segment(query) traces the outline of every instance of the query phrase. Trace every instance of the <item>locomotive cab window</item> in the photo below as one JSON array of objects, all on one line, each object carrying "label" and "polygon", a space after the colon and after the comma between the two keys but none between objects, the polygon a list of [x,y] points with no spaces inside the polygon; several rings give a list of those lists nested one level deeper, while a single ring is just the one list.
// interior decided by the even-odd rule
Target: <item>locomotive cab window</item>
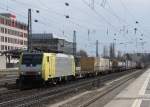
[{"label": "locomotive cab window", "polygon": [[42,62],[42,54],[23,54],[22,59],[22,64],[31,65],[29,64],[35,65],[43,63]]}]

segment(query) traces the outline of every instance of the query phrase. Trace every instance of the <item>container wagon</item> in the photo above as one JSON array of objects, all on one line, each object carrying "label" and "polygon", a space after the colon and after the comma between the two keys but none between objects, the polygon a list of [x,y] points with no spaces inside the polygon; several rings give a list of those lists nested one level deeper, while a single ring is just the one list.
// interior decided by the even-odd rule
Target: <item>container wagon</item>
[{"label": "container wagon", "polygon": [[81,71],[77,74],[82,76],[89,75],[97,75],[101,73],[108,73],[110,69],[110,64],[111,66],[110,61],[111,60],[102,58],[96,57],[98,58],[92,57],[82,57],[80,60],[80,65]]},{"label": "container wagon", "polygon": [[110,67],[111,63],[110,65],[110,60],[105,58],[96,58],[95,69],[94,69],[96,72],[105,73],[105,74],[109,72],[110,72]]},{"label": "container wagon", "polygon": [[114,59],[111,60],[112,65],[111,68],[112,72],[114,72],[119,71],[118,64],[118,60]]},{"label": "container wagon", "polygon": [[80,70],[81,68],[80,72],[77,72],[77,76],[78,75],[81,77],[85,76],[83,77],[94,74],[95,61],[95,57],[81,57],[80,60]]}]

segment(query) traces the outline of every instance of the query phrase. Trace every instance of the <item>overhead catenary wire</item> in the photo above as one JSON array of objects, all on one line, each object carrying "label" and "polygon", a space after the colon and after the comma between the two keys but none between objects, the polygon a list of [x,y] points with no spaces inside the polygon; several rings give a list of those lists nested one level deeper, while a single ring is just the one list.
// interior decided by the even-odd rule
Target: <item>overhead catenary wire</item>
[{"label": "overhead catenary wire", "polygon": [[117,15],[117,14],[114,10],[110,4],[111,0],[108,2],[107,3],[107,4],[109,8],[107,9],[106,7],[102,7],[101,5],[101,7],[104,9],[118,20],[118,21],[123,23],[124,24],[128,24],[125,19],[124,19]]},{"label": "overhead catenary wire", "polygon": [[[40,20],[38,19],[38,22],[40,24],[48,27],[48,28],[54,29],[55,28],[60,30],[59,28],[56,28],[56,27],[50,27],[50,25],[49,25],[50,23],[44,22],[45,20],[48,20],[46,18],[43,18],[44,19],[44,21],[43,20]],[[25,16],[26,12],[18,13],[13,9],[12,8],[10,9],[10,7],[9,7],[9,10],[6,11],[12,12],[19,16],[24,18],[27,19],[27,16]],[[6,10],[6,8],[2,8],[3,10]],[[67,36],[65,36],[66,38]],[[33,17],[34,18],[34,16]],[[36,18],[37,19],[37,18]],[[62,30],[61,30],[62,31]]]},{"label": "overhead catenary wire", "polygon": [[[120,17],[116,14],[114,10],[111,6],[111,4],[110,6],[111,0],[109,0],[109,3],[107,0],[107,5],[106,4],[105,2],[105,6],[100,6],[107,11],[105,12],[107,12],[116,18],[118,21],[119,22],[123,24],[122,26],[126,28],[126,27],[131,26],[133,25],[131,25],[124,19]],[[123,31],[122,37],[123,37],[129,40],[132,38],[128,36],[127,37],[128,33],[126,34],[124,30],[125,30],[127,29],[122,30],[124,29],[120,28],[120,31]],[[129,31],[128,27],[127,30],[128,31]],[[96,4],[99,5],[99,3]],[[108,6],[108,10],[107,7],[105,7]],[[121,32],[118,33],[121,34]]]},{"label": "overhead catenary wire", "polygon": [[[92,9],[90,10],[94,11],[94,13],[98,15],[99,17],[100,15],[100,18],[106,22],[110,27],[111,25],[111,28],[118,32],[119,32],[117,28],[108,21],[106,21],[108,20],[104,18],[106,17],[104,17],[100,14],[98,14],[100,13],[95,10],[97,9]],[[88,4],[85,0],[82,0],[84,3],[85,4],[90,8]]]},{"label": "overhead catenary wire", "polygon": [[[123,3],[121,0],[120,0],[122,5],[123,5],[123,8],[128,11],[128,12],[134,21],[136,20],[134,20],[135,18],[128,9]],[[118,17],[118,15],[116,15],[116,14],[111,7],[111,11],[107,11],[116,17],[120,22],[121,20],[120,19],[122,18]],[[124,19],[124,23],[129,24],[125,21]],[[102,8],[107,9],[105,7]],[[141,31],[138,32],[143,33]],[[113,13],[111,13],[112,10]],[[126,37],[125,34],[124,36]],[[128,39],[130,39],[129,37]],[[110,1],[111,1],[112,0],[110,0]],[[110,8],[110,5],[109,6]],[[123,23],[123,20],[122,21]],[[139,24],[138,23],[138,25],[139,25]],[[134,28],[134,27],[133,26],[133,28]],[[133,39],[132,38],[132,40],[133,40]]]},{"label": "overhead catenary wire", "polygon": [[[59,15],[63,16],[65,15],[59,14],[58,14],[55,12],[58,16]],[[24,2],[23,4],[25,5]],[[52,9],[47,9],[50,10]],[[81,26],[83,27],[82,24]],[[21,3],[20,1],[19,3]],[[17,1],[16,0],[16,2],[17,2]],[[76,25],[77,25],[77,24],[76,23]],[[78,25],[79,25],[79,24],[78,23]],[[88,29],[89,29],[89,28],[88,27]],[[94,29],[95,29],[95,28],[94,27]]]},{"label": "overhead catenary wire", "polygon": [[[53,29],[57,29],[61,31],[61,29],[53,25],[52,25],[48,22],[49,23],[42,21],[44,20],[39,20],[38,18],[38,24],[40,24],[46,26],[48,28]],[[26,13],[19,13],[13,10],[9,7],[7,10],[8,11],[14,13],[19,16],[25,19],[29,18],[24,14]],[[0,6],[0,9],[6,10],[6,8]],[[33,20],[35,20],[36,19],[33,15]],[[66,35],[65,37],[67,37]],[[46,19],[45,18],[45,20],[46,20]],[[25,22],[24,21],[24,23],[25,23]],[[52,26],[52,27],[51,28],[51,26]]]},{"label": "overhead catenary wire", "polygon": [[[102,15],[98,12],[93,12],[96,10],[92,9],[93,13],[95,13],[99,18],[100,16],[102,20],[98,19],[99,23],[101,21],[105,21],[107,25],[108,25],[110,29],[114,29],[115,31],[119,32],[120,29],[117,28],[110,22]],[[93,29],[91,28],[86,26],[86,24],[82,24],[77,21],[78,20],[72,17],[69,17],[71,18],[67,21],[65,22],[69,22],[73,24],[74,27],[74,24],[77,28],[81,28],[87,30],[88,32],[88,29]],[[44,20],[44,21],[42,20],[38,19],[39,21],[39,25],[41,23],[43,26],[44,24],[50,27],[48,28],[52,28],[49,26],[54,26],[50,24],[52,23],[48,22],[43,22],[45,21],[48,20],[46,21],[50,20],[50,19],[44,16],[45,17],[42,16]],[[60,16],[64,17],[65,15],[66,14],[62,14],[58,12],[58,14],[55,10],[53,13],[55,13]],[[52,9],[48,9],[46,5],[47,10],[46,8],[45,11],[46,9],[45,13],[48,13],[48,10],[52,11],[50,10]],[[61,31],[63,29],[59,28],[61,29],[57,28],[58,29]],[[117,20],[117,15],[115,16],[115,14],[113,15],[116,17],[116,18]],[[55,20],[58,20],[54,18],[52,18]],[[93,27],[97,27],[99,26],[95,26]],[[25,2],[24,6],[26,4],[27,5]],[[8,8],[9,10],[10,5]],[[18,0],[16,0],[17,2],[18,2]],[[23,2],[21,1],[19,1],[19,2]],[[119,21],[119,16],[118,19]]]},{"label": "overhead catenary wire", "polygon": [[[139,28],[138,31],[140,34],[139,36],[138,34],[138,39],[142,33],[143,34],[144,34],[144,37],[141,38],[145,39],[143,38],[146,37],[148,39],[147,42],[150,42],[148,41],[149,39],[150,41],[149,33],[148,33],[144,30],[143,29],[140,23],[138,23],[137,26]],[[120,0],[120,2],[126,12],[127,12],[134,22],[137,22],[137,20],[132,13],[131,10],[129,10],[127,6],[126,6],[122,0]],[[143,52],[144,52],[144,51],[143,50]]]},{"label": "overhead catenary wire", "polygon": [[[82,25],[74,21],[73,21],[74,18],[71,17],[71,20],[69,21],[75,25],[81,28],[85,28],[86,30],[91,29],[91,28],[88,27],[88,28],[86,26]],[[51,10],[51,9],[47,8],[44,9],[44,11],[48,13],[48,10]],[[57,12],[55,12],[56,14],[60,16],[66,16],[62,14],[57,14]],[[96,29],[99,30],[98,28],[100,28],[97,26],[97,28],[92,28],[92,29]],[[21,3],[21,2],[19,4]],[[46,9],[46,11],[45,10]],[[44,4],[43,4],[44,5]],[[53,11],[54,12],[54,11]],[[43,16],[42,16],[43,17]]]},{"label": "overhead catenary wire", "polygon": [[[75,25],[82,27],[80,28],[89,29],[91,28],[87,27],[83,24],[81,24],[81,21],[83,23],[83,20],[78,19],[72,16],[69,17],[69,19],[73,22],[77,24]],[[88,14],[89,16],[88,12],[82,11],[83,10],[79,8],[81,7],[76,8],[75,6],[71,5],[71,8],[75,8],[79,10],[78,12],[81,12],[86,14],[87,15]],[[95,25],[97,24],[93,23],[95,24],[91,23],[96,27],[92,29],[102,30],[98,28],[101,28],[99,27],[103,28],[103,26]],[[63,16],[67,16],[65,14],[61,14],[55,11],[52,11],[57,14],[55,15]],[[51,10],[51,8],[46,6],[44,6],[45,9],[50,10]],[[40,1],[41,4],[45,5],[41,0],[37,0]],[[77,23],[76,21],[80,21],[80,23]],[[98,19],[97,18],[97,20],[98,20]],[[87,23],[86,22],[86,24],[87,24]],[[89,23],[88,22],[88,24],[89,24]]]},{"label": "overhead catenary wire", "polygon": [[[70,18],[73,23],[77,23],[75,25],[81,28],[83,28],[87,30],[89,29],[93,29],[102,30],[97,28],[100,28],[98,26],[95,28],[89,28],[91,27],[86,28],[86,26],[78,23],[73,20],[76,18],[71,18],[73,17]],[[44,12],[49,13],[49,10],[52,10],[49,8],[44,8]],[[64,17],[65,15],[57,13],[58,12],[53,11],[53,13],[55,13],[60,16]],[[62,31],[64,35],[64,30],[62,30]],[[56,18],[52,18],[55,19],[56,21]],[[19,4],[21,3],[20,1]],[[44,3],[42,2],[41,2],[40,3]],[[24,3],[24,5],[25,5],[25,4]],[[45,4],[43,4],[43,5],[44,5]],[[42,17],[43,17],[43,16],[42,15]],[[52,15],[52,17],[53,17],[53,16]],[[45,17],[45,19],[46,19],[46,18]],[[48,17],[48,19],[49,19],[49,18]]]},{"label": "overhead catenary wire", "polygon": [[[137,21],[133,14],[132,14],[130,10],[129,12],[129,10],[122,0],[119,0],[125,11],[127,11],[127,12],[134,22],[136,22]],[[141,33],[143,32],[139,29],[138,31]],[[144,35],[147,36],[148,39],[150,39],[149,37],[150,36]],[[138,23],[138,27],[140,24],[141,23]],[[140,27],[141,27],[141,26],[140,25]]]},{"label": "overhead catenary wire", "polygon": [[[44,10],[44,12],[48,13],[49,14],[49,11],[51,11],[53,13],[59,16],[65,17],[66,15],[61,13],[59,13],[53,10],[52,8],[45,6],[45,4],[41,0],[38,0],[40,2],[40,4],[44,5],[44,7],[42,7],[43,10]],[[28,4],[23,3],[19,1],[19,2],[18,1],[15,1],[17,3],[21,4],[21,5],[28,5]],[[75,19],[75,20],[78,20],[72,16],[70,17],[70,20],[72,20],[73,21]],[[78,25],[81,25],[80,27],[82,26],[83,28],[86,28],[86,27],[83,27],[84,25],[82,25],[78,23]],[[98,25],[96,25],[97,28],[99,28],[99,26]],[[34,7],[34,8],[32,7],[33,9],[38,9]],[[54,17],[54,16],[51,16],[51,17]],[[56,18],[54,18],[56,20]],[[88,29],[90,29],[89,27]],[[41,8],[41,7],[40,7]],[[79,11],[80,12],[80,11]],[[96,28],[95,29],[96,29]]]},{"label": "overhead catenary wire", "polygon": [[118,31],[118,29],[113,25],[102,15],[94,9],[91,8],[85,0],[82,0],[84,4],[90,8],[96,15],[104,21],[107,23],[105,24],[108,24],[113,30]]}]

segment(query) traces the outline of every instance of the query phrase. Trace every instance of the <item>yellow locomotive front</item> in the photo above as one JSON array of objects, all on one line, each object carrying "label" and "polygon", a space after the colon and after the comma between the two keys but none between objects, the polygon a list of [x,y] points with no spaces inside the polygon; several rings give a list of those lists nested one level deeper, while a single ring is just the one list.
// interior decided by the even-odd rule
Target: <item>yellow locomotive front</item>
[{"label": "yellow locomotive front", "polygon": [[33,83],[42,82],[43,82],[42,75],[42,66],[43,54],[41,53],[23,53],[20,58],[19,71],[19,77],[16,82],[19,87],[25,86],[27,84],[29,85],[30,84],[32,85]]},{"label": "yellow locomotive front", "polygon": [[41,72],[42,68],[41,70],[42,66],[42,56],[44,55],[40,54],[23,54],[20,62],[21,63],[19,68],[21,75],[28,76],[34,76],[36,79],[36,75],[37,76],[41,75]]}]

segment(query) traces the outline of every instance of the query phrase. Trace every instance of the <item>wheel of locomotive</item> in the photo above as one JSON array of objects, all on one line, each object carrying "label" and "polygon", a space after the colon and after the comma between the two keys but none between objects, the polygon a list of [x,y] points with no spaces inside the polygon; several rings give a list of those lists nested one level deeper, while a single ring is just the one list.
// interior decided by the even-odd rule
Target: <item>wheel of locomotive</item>
[{"label": "wheel of locomotive", "polygon": [[44,84],[45,86],[49,86],[53,84],[48,81],[45,81]]},{"label": "wheel of locomotive", "polygon": [[22,79],[18,79],[18,81],[17,79],[18,87],[21,91],[22,90],[26,89],[24,82]]},{"label": "wheel of locomotive", "polygon": [[40,80],[39,83],[41,87],[44,86],[44,80]]},{"label": "wheel of locomotive", "polygon": [[[43,80],[36,80],[31,82],[33,82],[33,84],[29,83],[29,81],[27,82],[27,85],[29,85],[32,88],[32,87],[37,87],[38,89],[39,87],[43,87],[44,86],[44,81]],[[34,84],[34,85],[33,84]]]},{"label": "wheel of locomotive", "polygon": [[75,80],[75,76],[68,76],[67,79],[67,81],[71,81]]},{"label": "wheel of locomotive", "polygon": [[19,79],[16,79],[16,87],[19,88]]}]

